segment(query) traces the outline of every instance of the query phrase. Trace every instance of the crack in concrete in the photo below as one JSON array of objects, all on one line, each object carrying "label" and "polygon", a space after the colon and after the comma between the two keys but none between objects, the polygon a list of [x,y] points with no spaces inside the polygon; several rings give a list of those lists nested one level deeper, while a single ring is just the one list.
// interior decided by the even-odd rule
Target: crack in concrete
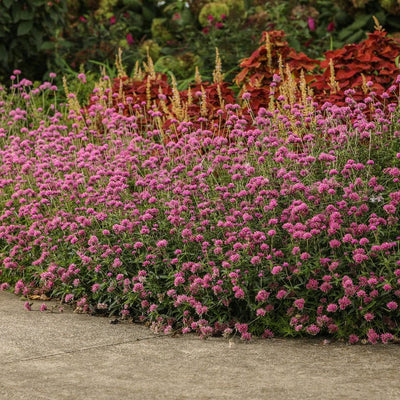
[{"label": "crack in concrete", "polygon": [[63,355],[68,355],[96,349],[117,346],[125,344],[132,344],[136,342],[147,340],[163,338],[169,337],[171,335],[160,335],[156,336],[150,336],[139,338],[132,340],[120,342],[97,345],[85,347],[79,349],[69,350],[39,356],[23,358],[21,359],[8,361],[4,361],[1,363],[2,365],[30,361],[35,361],[58,356]]}]

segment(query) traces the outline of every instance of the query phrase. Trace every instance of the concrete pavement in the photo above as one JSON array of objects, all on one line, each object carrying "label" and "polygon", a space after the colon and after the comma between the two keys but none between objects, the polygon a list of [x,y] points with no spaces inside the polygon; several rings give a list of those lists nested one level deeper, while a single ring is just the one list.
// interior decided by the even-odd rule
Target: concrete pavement
[{"label": "concrete pavement", "polygon": [[[35,302],[30,312],[23,308],[23,302],[16,296],[9,293],[0,292],[0,400],[69,400],[138,399],[255,399],[288,400],[295,399],[400,400],[400,346],[394,344],[370,346],[350,346],[338,343],[323,345],[321,339],[309,340],[290,340],[286,339],[256,340],[246,343],[218,338],[202,340],[193,335],[176,337],[157,336],[143,326],[127,323],[110,325],[110,319],[73,313],[67,309],[62,313],[38,312],[41,302]],[[56,302],[47,302],[49,308]]]}]

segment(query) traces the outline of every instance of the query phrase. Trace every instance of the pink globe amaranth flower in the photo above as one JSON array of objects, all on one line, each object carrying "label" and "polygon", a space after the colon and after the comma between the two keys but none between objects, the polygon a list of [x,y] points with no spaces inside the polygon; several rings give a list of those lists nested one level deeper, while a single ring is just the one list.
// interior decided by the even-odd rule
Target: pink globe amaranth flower
[{"label": "pink globe amaranth flower", "polygon": [[351,300],[346,296],[344,296],[338,300],[340,307],[341,310],[343,310],[348,307],[348,306],[352,304]]},{"label": "pink globe amaranth flower", "polygon": [[234,297],[235,295],[235,298],[240,299],[244,298],[245,297],[245,293],[244,293],[243,289],[239,288],[235,291]]},{"label": "pink globe amaranth flower", "polygon": [[338,308],[337,304],[329,304],[327,307],[327,311],[330,312],[336,312]]},{"label": "pink globe amaranth flower", "polygon": [[276,275],[280,273],[283,269],[282,266],[276,266],[272,268],[271,273],[272,275]]},{"label": "pink globe amaranth flower", "polygon": [[302,330],[303,329],[303,325],[301,324],[297,325],[294,327],[294,328],[296,332],[298,332]]},{"label": "pink globe amaranth flower", "polygon": [[250,261],[252,265],[255,265],[260,264],[261,260],[262,259],[258,256],[253,256]]},{"label": "pink globe amaranth flower", "polygon": [[269,298],[270,294],[271,293],[264,290],[260,290],[256,296],[256,301],[261,302],[265,301]]},{"label": "pink globe amaranth flower", "polygon": [[267,329],[266,329],[262,335],[262,338],[272,338],[274,337],[274,333],[271,330]]},{"label": "pink globe amaranth flower", "polygon": [[302,254],[301,252],[300,259],[302,260],[306,260],[310,258],[311,257],[309,253],[305,252],[303,252]]},{"label": "pink globe amaranth flower", "polygon": [[158,246],[156,247],[163,248],[161,247],[166,247],[168,243],[167,240],[163,239],[159,241],[158,241],[156,245]]},{"label": "pink globe amaranth flower", "polygon": [[250,100],[251,96],[251,93],[247,92],[246,92],[242,94],[242,99],[245,100]]},{"label": "pink globe amaranth flower", "polygon": [[31,303],[30,305],[29,301],[26,301],[24,304],[24,308],[29,311],[33,310],[31,308]]},{"label": "pink globe amaranth flower", "polygon": [[110,25],[112,25],[116,23],[116,17],[115,16],[111,16],[109,20]]},{"label": "pink globe amaranth flower", "polygon": [[367,334],[367,338],[370,343],[372,344],[376,344],[380,337],[379,334],[376,333],[374,329],[371,328],[368,332]]},{"label": "pink globe amaranth flower", "polygon": [[392,290],[392,286],[389,284],[385,284],[383,287],[383,288],[385,291],[389,291]]},{"label": "pink globe amaranth flower", "polygon": [[42,305],[41,303],[40,310],[42,312],[43,312],[47,310],[47,306],[44,302]]},{"label": "pink globe amaranth flower", "polygon": [[121,261],[118,257],[114,259],[112,266],[114,268],[120,268],[118,267],[122,266],[122,262]]},{"label": "pink globe amaranth flower", "polygon": [[358,342],[359,340],[358,336],[354,335],[356,334],[351,334],[349,337],[349,344],[354,344]]},{"label": "pink globe amaranth flower", "polygon": [[248,325],[244,323],[244,324],[237,323],[236,322],[235,327],[239,333],[243,334],[244,333],[248,331]]},{"label": "pink globe amaranth flower", "polygon": [[86,77],[87,76],[83,73],[79,73],[81,74],[78,74],[77,78],[83,83],[86,83],[87,82]]},{"label": "pink globe amaranth flower", "polygon": [[337,332],[339,329],[339,327],[335,324],[332,323],[328,325],[328,329],[329,333],[332,333],[330,334]]},{"label": "pink globe amaranth flower", "polygon": [[73,300],[74,296],[73,294],[67,294],[64,299],[65,302],[67,303],[72,300]]},{"label": "pink globe amaranth flower", "polygon": [[248,341],[250,341],[252,337],[251,333],[247,332],[245,332],[241,334],[241,340]]},{"label": "pink globe amaranth flower", "polygon": [[174,281],[174,286],[179,286],[181,284],[185,283],[185,279],[181,276],[177,276]]},{"label": "pink globe amaranth flower", "polygon": [[298,299],[294,301],[294,305],[298,310],[302,310],[304,308],[305,300],[301,298],[302,299]]},{"label": "pink globe amaranth flower", "polygon": [[364,315],[364,319],[367,321],[370,321],[374,319],[375,318],[374,314],[370,313],[368,313]]},{"label": "pink globe amaranth flower", "polygon": [[292,253],[294,255],[295,255],[299,253],[300,251],[300,247],[295,246],[294,248],[293,246]]},{"label": "pink globe amaranth flower", "polygon": [[100,284],[96,283],[97,284],[93,284],[91,289],[93,293],[97,292],[100,288]]},{"label": "pink globe amaranth flower", "polygon": [[320,332],[320,328],[314,324],[311,325],[306,328],[307,333],[311,334],[312,335],[316,335]]},{"label": "pink globe amaranth flower", "polygon": [[333,248],[337,248],[341,246],[341,242],[339,240],[335,239],[333,241],[332,239],[329,243],[330,247]]},{"label": "pink globe amaranth flower", "polygon": [[386,305],[388,309],[392,310],[396,310],[398,308],[398,304],[396,302],[392,301],[388,303],[386,304],[388,305]]},{"label": "pink globe amaranth flower", "polygon": [[138,283],[134,284],[134,285],[132,289],[132,292],[139,292],[143,291],[144,287],[142,283]]},{"label": "pink globe amaranth flower", "polygon": [[317,280],[313,279],[309,279],[308,283],[306,285],[306,289],[311,290],[317,290],[319,286],[319,284]]},{"label": "pink globe amaranth flower", "polygon": [[385,344],[394,339],[394,336],[390,333],[384,333],[380,335],[381,341]]},{"label": "pink globe amaranth flower", "polygon": [[282,289],[283,290],[278,291],[277,295],[276,296],[277,299],[282,299],[287,293],[287,291]]}]

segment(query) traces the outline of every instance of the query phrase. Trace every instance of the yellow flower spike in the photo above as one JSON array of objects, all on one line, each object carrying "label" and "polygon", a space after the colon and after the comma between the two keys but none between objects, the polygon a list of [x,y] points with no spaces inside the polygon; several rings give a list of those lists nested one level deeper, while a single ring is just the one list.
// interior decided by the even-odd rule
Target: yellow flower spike
[{"label": "yellow flower spike", "polygon": [[187,92],[188,99],[187,102],[188,106],[192,105],[193,100],[192,93],[190,86],[189,85]]},{"label": "yellow flower spike", "polygon": [[305,78],[304,70],[302,68],[300,75],[300,83],[299,83],[301,95],[301,104],[304,106],[306,106],[307,100],[307,86]]},{"label": "yellow flower spike", "polygon": [[221,91],[220,84],[217,84],[217,91],[218,95],[221,108],[222,109],[224,109],[225,105],[225,103],[223,99]]},{"label": "yellow flower spike", "polygon": [[220,57],[218,48],[215,49],[216,51],[215,68],[213,72],[213,82],[217,84],[223,82],[222,65]]},{"label": "yellow flower spike", "polygon": [[139,81],[143,79],[143,73],[138,61],[136,61],[134,69],[133,78],[135,81]]},{"label": "yellow flower spike", "polygon": [[332,59],[329,60],[330,72],[330,81],[329,86],[330,86],[333,93],[335,93],[340,90],[340,88],[338,83],[336,80],[335,76],[335,72],[334,68],[333,61]]},{"label": "yellow flower spike", "polygon": [[208,113],[207,106],[207,100],[206,93],[202,85],[201,87],[202,97],[201,104],[201,108],[200,113],[202,117],[206,117]]},{"label": "yellow flower spike", "polygon": [[155,80],[156,78],[156,73],[153,61],[149,53],[149,48],[147,48],[147,65],[144,61],[143,63],[145,71],[145,72],[149,74],[152,80]]},{"label": "yellow flower spike", "polygon": [[279,67],[279,75],[282,79],[283,80],[285,76],[285,74],[283,70],[283,63],[282,54],[279,54],[278,69]]},{"label": "yellow flower spike", "polygon": [[172,91],[173,95],[171,100],[172,102],[172,110],[173,112],[176,116],[179,121],[182,121],[184,117],[184,113],[183,113],[179,91],[177,87],[177,83],[175,78],[172,74]]},{"label": "yellow flower spike", "polygon": [[[272,70],[272,48],[270,40],[270,37],[267,31],[266,36],[266,43],[265,45],[267,53],[267,64],[270,71]],[[281,59],[280,60],[281,62]]]},{"label": "yellow flower spike", "polygon": [[116,57],[115,64],[116,67],[118,72],[118,77],[126,77],[127,75],[122,63],[122,50],[120,47],[118,50],[118,53]]},{"label": "yellow flower spike", "polygon": [[151,106],[151,76],[148,76],[146,82],[146,91],[147,109],[150,110]]}]

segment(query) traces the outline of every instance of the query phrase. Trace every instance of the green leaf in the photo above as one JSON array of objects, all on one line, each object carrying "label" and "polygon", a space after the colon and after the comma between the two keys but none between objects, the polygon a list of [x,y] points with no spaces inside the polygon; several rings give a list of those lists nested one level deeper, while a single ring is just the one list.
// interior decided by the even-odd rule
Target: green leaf
[{"label": "green leaf", "polygon": [[8,9],[10,8],[13,2],[13,0],[3,0],[3,2],[4,6]]},{"label": "green leaf", "polygon": [[365,14],[360,14],[356,16],[355,20],[352,24],[347,27],[348,28],[354,31],[362,28],[365,27],[372,18],[371,15]]},{"label": "green leaf", "polygon": [[143,7],[142,14],[145,21],[151,21],[155,18],[155,14],[154,14],[153,10],[147,7]]},{"label": "green leaf", "polygon": [[342,41],[353,34],[354,32],[353,30],[348,27],[339,32],[338,37],[339,40]]},{"label": "green leaf", "polygon": [[399,20],[398,16],[388,16],[387,19],[387,24],[392,27],[399,29],[400,29],[400,18]]},{"label": "green leaf", "polygon": [[2,44],[0,44],[0,56],[1,64],[7,66],[8,64],[8,53],[4,45]]},{"label": "green leaf", "polygon": [[18,26],[17,32],[17,36],[22,36],[28,34],[31,30],[33,26],[33,21],[31,20],[29,21],[25,21],[21,22]]},{"label": "green leaf", "polygon": [[355,43],[364,38],[365,34],[365,33],[362,29],[359,30],[349,37],[348,37],[346,41],[350,44]]},{"label": "green leaf", "polygon": [[50,41],[47,41],[43,42],[40,46],[39,50],[42,51],[49,50],[53,50],[55,47],[55,43]]}]

